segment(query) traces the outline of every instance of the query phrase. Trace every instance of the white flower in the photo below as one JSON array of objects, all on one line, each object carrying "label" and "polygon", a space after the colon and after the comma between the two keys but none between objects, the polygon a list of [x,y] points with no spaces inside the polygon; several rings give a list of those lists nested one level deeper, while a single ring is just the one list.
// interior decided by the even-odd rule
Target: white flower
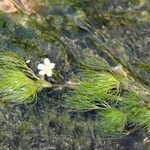
[{"label": "white flower", "polygon": [[55,63],[51,63],[49,59],[47,58],[44,59],[44,64],[39,64],[38,67],[39,71],[40,69],[39,74],[39,75],[43,75],[42,76],[46,74],[48,76],[52,76],[52,70],[55,66]]},{"label": "white flower", "polygon": [[31,60],[27,60],[26,63],[29,64]]}]

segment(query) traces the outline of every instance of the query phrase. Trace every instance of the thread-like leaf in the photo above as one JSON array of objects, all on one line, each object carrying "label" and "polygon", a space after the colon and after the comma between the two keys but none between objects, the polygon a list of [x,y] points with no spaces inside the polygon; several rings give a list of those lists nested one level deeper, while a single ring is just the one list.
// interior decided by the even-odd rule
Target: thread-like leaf
[{"label": "thread-like leaf", "polygon": [[20,71],[15,70],[11,70],[4,68],[0,68],[0,98],[5,101],[12,102],[24,103],[32,102],[36,96],[36,94],[39,89],[39,88],[35,82],[28,78],[25,74]]},{"label": "thread-like leaf", "polygon": [[98,108],[96,104],[96,102],[102,103],[103,101],[111,99],[112,100],[119,100],[119,96],[117,96],[119,92],[119,88],[118,90],[117,87],[119,84],[119,82],[112,74],[108,73],[101,73],[94,71],[82,71],[82,72],[78,74],[78,81],[77,79],[74,86],[73,84],[73,88],[68,95],[65,96],[66,100],[66,107],[71,109],[84,110],[92,109],[96,109]]},{"label": "thread-like leaf", "polygon": [[50,86],[52,85],[44,80],[38,78],[34,73],[27,65],[22,58],[18,55],[12,52],[8,51],[0,53],[0,98],[5,101],[8,102],[28,103],[32,102],[35,99],[37,92],[43,88],[52,87]]},{"label": "thread-like leaf", "polygon": [[24,61],[23,58],[20,58],[22,57],[10,51],[4,51],[6,52],[1,52],[0,55],[0,66],[4,67],[8,69],[19,70],[23,72],[27,75],[33,78],[38,79],[38,78],[34,73],[27,65]]},{"label": "thread-like leaf", "polygon": [[96,130],[102,134],[102,135],[107,136],[114,137],[123,134],[124,127],[127,122],[127,118],[126,114],[123,113],[123,112],[116,109],[110,108],[108,108],[108,109],[104,111],[99,113],[98,116],[98,122],[96,126]]},{"label": "thread-like leaf", "polygon": [[127,115],[129,119],[129,121],[131,121],[135,126],[135,124],[138,125],[138,124],[144,127],[144,129],[146,129],[150,130],[150,109],[146,108],[132,107],[133,108],[129,108],[127,114]]}]

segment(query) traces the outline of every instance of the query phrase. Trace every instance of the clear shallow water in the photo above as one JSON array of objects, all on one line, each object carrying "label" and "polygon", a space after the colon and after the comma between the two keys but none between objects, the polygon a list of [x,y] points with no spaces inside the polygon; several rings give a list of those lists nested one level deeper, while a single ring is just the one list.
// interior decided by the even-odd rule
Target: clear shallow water
[{"label": "clear shallow water", "polygon": [[[22,54],[26,60],[31,59],[31,66],[36,73],[37,71],[36,67],[39,61],[48,56],[52,62],[56,63],[58,68],[62,68],[61,74],[58,83],[62,83],[70,77],[72,70],[77,69],[75,64],[70,65],[70,59],[72,59],[72,55],[76,55],[76,59],[82,59],[86,53],[93,52],[104,59],[113,67],[119,64],[124,65],[131,73],[133,78],[137,79],[136,83],[133,81],[128,87],[132,89],[139,90],[139,93],[145,96],[145,89],[140,88],[140,85],[144,86],[147,91],[149,84],[149,41],[149,6],[148,1],[142,2],[126,1],[122,2],[118,1],[103,1],[103,3],[96,1],[57,1],[49,2],[47,1],[45,6],[36,9],[36,12],[41,16],[46,17],[49,23],[48,29],[51,33],[49,34],[57,34],[60,39],[67,45],[67,50],[71,53],[68,58],[59,44],[52,36],[48,37],[40,38],[38,31],[31,26],[21,14],[12,14],[6,15],[13,20],[6,19],[5,15],[1,15],[1,24],[0,37],[1,44],[0,46],[2,50],[11,50]],[[47,149],[45,150],[54,149],[120,149],[148,149],[148,144],[145,144],[141,141],[147,136],[143,132],[139,130],[119,140],[103,139],[100,135],[96,134],[90,116],[93,116],[94,112],[84,113],[69,113],[63,110],[61,97],[62,91],[43,90],[38,96],[36,105],[31,106],[21,105],[15,105],[1,106],[0,119],[1,126],[0,139],[2,149]],[[37,20],[42,23],[42,20]],[[111,54],[114,58],[110,57]]]}]

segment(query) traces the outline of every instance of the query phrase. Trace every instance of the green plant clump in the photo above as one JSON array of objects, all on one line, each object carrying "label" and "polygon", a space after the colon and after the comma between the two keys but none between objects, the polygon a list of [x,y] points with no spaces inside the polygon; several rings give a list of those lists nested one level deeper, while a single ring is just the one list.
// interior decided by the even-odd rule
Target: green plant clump
[{"label": "green plant clump", "polygon": [[39,91],[44,87],[51,87],[51,84],[41,79],[35,75],[33,71],[29,68],[21,57],[14,53],[7,51],[8,52],[4,52],[0,53],[0,97],[2,100],[3,101],[7,102],[24,103],[30,103],[34,101],[36,97],[38,91]]},{"label": "green plant clump", "polygon": [[[102,112],[99,112],[98,115],[98,124],[96,126],[96,130],[101,134],[106,137],[106,136],[113,137],[120,135],[121,137],[121,133],[123,135],[124,126],[126,125],[127,121],[127,117],[125,113],[116,109],[110,108],[108,108],[108,109]],[[125,135],[125,132],[124,133]]]},{"label": "green plant clump", "polygon": [[145,129],[149,131],[150,131],[150,109],[148,108],[133,107],[126,110],[128,111],[127,115],[129,120],[130,121],[135,125],[139,125],[143,126],[143,129]]},{"label": "green plant clump", "polygon": [[[148,74],[149,64],[145,65],[148,61],[148,51],[147,51],[149,32],[149,11],[144,0],[136,2],[136,5],[128,0],[125,2],[118,1],[113,3],[105,0],[90,1],[74,0],[66,0],[62,1],[56,0],[46,1],[47,6],[43,5],[35,10],[33,14],[24,14],[24,11],[20,13],[15,13],[11,15],[0,14],[0,97],[0,102],[7,104],[7,102],[13,102],[9,109],[2,107],[0,114],[0,123],[1,127],[0,136],[0,150],[2,145],[7,147],[2,149],[88,149],[99,149],[100,141],[103,137],[119,138],[128,134],[129,130],[143,128],[145,133],[150,131],[150,122],[149,87],[149,78]],[[32,60],[31,66],[35,67],[37,60],[46,57],[55,62],[58,67],[51,78],[46,78],[49,82],[39,78],[28,66],[22,57],[16,54],[21,54],[26,58]],[[14,104],[30,103],[34,102],[37,96],[37,92],[47,87],[52,87],[51,83],[55,84],[52,89],[41,92],[38,96],[38,101],[31,108],[27,105],[16,105]],[[23,4],[30,9],[34,9],[28,2]],[[110,148],[101,148],[105,150]],[[98,141],[96,146],[96,140]]]},{"label": "green plant clump", "polygon": [[73,90],[66,96],[65,95],[66,102],[67,100],[66,107],[73,110],[75,110],[86,111],[94,109],[99,109],[98,105],[104,105],[102,104],[109,100],[119,100],[120,97],[117,95],[120,93],[120,89],[119,88],[117,89],[120,83],[112,74],[105,72],[88,71],[83,71],[78,74],[78,76],[79,80],[76,80]]},{"label": "green plant clump", "polygon": [[23,73],[20,71],[15,70],[11,70],[4,68],[0,68],[0,91],[1,99],[5,101],[6,102],[15,102],[24,103],[32,102],[33,100],[36,96],[36,94],[39,88],[35,82],[29,78]]},{"label": "green plant clump", "polygon": [[22,71],[23,72],[28,76],[35,79],[39,79],[34,73],[27,65],[21,56],[18,55],[10,51],[4,51],[6,52],[1,52],[0,55],[0,66],[2,66],[4,68],[16,70]]}]

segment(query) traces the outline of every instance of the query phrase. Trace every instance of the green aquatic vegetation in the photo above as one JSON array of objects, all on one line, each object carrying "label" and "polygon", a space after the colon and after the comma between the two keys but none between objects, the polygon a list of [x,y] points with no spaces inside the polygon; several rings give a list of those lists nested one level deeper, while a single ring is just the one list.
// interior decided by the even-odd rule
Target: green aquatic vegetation
[{"label": "green aquatic vegetation", "polygon": [[[32,14],[28,17],[18,14],[7,17],[0,17],[0,46],[3,51],[8,50],[18,53],[23,56],[27,60],[33,60],[27,65],[21,57],[11,52],[3,52],[0,56],[0,88],[0,104],[6,104],[7,102],[22,103],[30,103],[36,101],[36,96],[38,100],[34,106],[30,107],[31,112],[28,105],[17,105],[17,110],[12,108],[5,111],[6,116],[1,119],[2,126],[1,141],[10,142],[10,145],[15,145],[14,149],[18,149],[18,142],[21,146],[21,149],[32,149],[36,142],[42,145],[43,149],[47,149],[42,144],[48,145],[57,149],[85,149],[89,149],[88,145],[94,145],[89,148],[95,149],[96,138],[100,135],[99,143],[103,137],[119,138],[129,133],[124,128],[129,123],[133,123],[133,128],[139,126],[143,126],[145,130],[149,129],[149,105],[131,91],[139,92],[141,87],[135,88],[136,81],[130,79],[130,75],[121,70],[122,74],[114,69],[116,65],[124,67],[120,69],[129,68],[126,63],[133,59],[127,55],[132,50],[139,49],[143,45],[138,46],[138,40],[130,41],[130,36],[138,36],[137,40],[144,37],[140,34],[136,35],[135,31],[128,28],[138,28],[138,32],[142,32],[140,28],[134,25],[138,22],[141,26],[142,20],[147,23],[149,11],[131,11],[130,4],[123,7],[118,0],[112,4],[105,0],[90,1],[72,0],[59,1],[54,0],[48,3],[47,9],[44,7],[45,14],[41,16],[40,15]],[[39,78],[28,66],[35,68],[37,60],[46,57],[53,60],[58,66],[57,75],[47,79],[56,84],[56,89],[48,90],[41,92],[37,97],[37,93],[44,87],[51,87],[52,85],[44,80]],[[143,65],[138,67],[147,71],[148,65],[144,66]],[[81,118],[76,120],[76,114]],[[2,121],[7,120],[6,126]],[[6,132],[9,137],[4,138]],[[133,72],[130,68],[128,72]],[[21,20],[26,19],[25,23]],[[9,125],[11,131],[8,131]],[[130,46],[128,48],[128,41]],[[125,50],[129,48],[128,52]],[[133,54],[137,53],[133,51]]]},{"label": "green aquatic vegetation", "polygon": [[94,123],[95,125],[96,131],[100,133],[102,136],[107,137],[115,138],[119,137],[124,136],[130,132],[124,128],[129,122],[135,125],[139,125],[143,126],[145,130],[149,129],[150,125],[149,110],[149,105],[140,97],[134,92],[127,90],[124,85],[128,80],[121,82],[123,78],[118,75],[112,71],[112,73],[104,71],[83,70],[79,70],[76,76],[72,77],[72,80],[68,82],[69,86],[71,87],[71,91],[64,97],[66,102],[65,107],[70,110],[74,111],[85,112],[93,110],[98,110],[98,114],[95,115],[99,117],[99,121]]},{"label": "green aquatic vegetation", "polygon": [[39,89],[35,82],[30,79],[23,73],[19,71],[15,70],[11,70],[3,68],[0,68],[0,91],[1,99],[7,102],[15,102],[24,103],[32,102],[33,100],[36,96],[36,94]]},{"label": "green aquatic vegetation", "polygon": [[7,102],[26,103],[30,103],[34,101],[36,97],[38,90],[39,92],[42,88],[51,87],[51,84],[42,79],[41,79],[35,75],[33,71],[31,70],[20,56],[12,52],[6,51],[8,52],[4,52],[0,53],[0,97],[3,101]]},{"label": "green aquatic vegetation", "polygon": [[[37,59],[37,57],[42,56],[44,52],[41,50],[40,43],[42,40],[35,31],[35,29],[28,25],[29,22],[26,16],[17,16],[15,19],[10,16],[2,15],[0,15],[0,25],[1,23],[0,30],[1,36],[0,41],[1,45],[0,46],[1,51],[5,51],[9,50],[14,52],[24,57],[25,58],[29,59],[33,58]],[[24,19],[26,23],[26,25],[23,25]]]},{"label": "green aquatic vegetation", "polygon": [[102,69],[102,70],[106,69],[105,70],[109,69],[109,66],[105,60],[99,57],[97,57],[93,54],[85,54],[85,56],[84,61],[80,62],[83,63],[83,67],[84,65],[87,66],[89,68],[97,70],[95,69],[99,70]]},{"label": "green aquatic vegetation", "polygon": [[26,75],[31,77],[32,78],[39,79],[34,73],[27,65],[21,56],[18,55],[10,51],[4,51],[6,52],[1,52],[0,55],[0,66],[2,66],[4,68],[16,70],[19,70],[25,73]]},{"label": "green aquatic vegetation", "polygon": [[120,91],[119,86],[120,83],[115,76],[110,73],[104,72],[90,71],[83,71],[83,70],[76,76],[78,77],[77,80],[73,81],[71,81],[70,86],[72,86],[72,91],[70,91],[68,95],[65,96],[66,102],[66,107],[75,110],[80,110],[84,111],[92,109],[99,109],[98,105],[99,106],[100,106],[107,101],[111,100],[112,101],[117,101],[122,99],[119,96]]},{"label": "green aquatic vegetation", "polygon": [[104,71],[113,72],[110,66],[106,61],[106,60],[101,58],[101,57],[95,55],[89,51],[85,51],[87,52],[84,52],[82,58],[79,59],[78,57],[79,67],[82,68],[89,69],[97,71]]},{"label": "green aquatic vegetation", "polygon": [[126,114],[128,121],[129,122],[134,126],[135,126],[135,128],[138,126],[142,126],[144,130],[149,131],[150,127],[150,109],[149,109],[150,107],[148,102],[146,102],[140,97],[135,93],[129,91],[125,93],[124,92],[122,99],[122,100],[118,105],[118,106],[120,109],[121,110]]},{"label": "green aquatic vegetation", "polygon": [[[144,45],[145,45],[144,42],[148,36],[149,27],[148,29],[150,19],[143,19],[147,16],[148,17],[150,16],[149,14],[148,5],[138,10],[137,12],[134,8],[134,11],[126,9],[117,11],[118,10],[112,9],[103,9],[106,7],[101,7],[102,2],[101,4],[96,1],[91,1],[88,3],[84,3],[81,1],[74,1],[78,8],[81,8],[75,19],[75,22],[77,26],[86,31],[90,34],[90,37],[93,37],[93,40],[98,47],[99,47],[100,51],[105,51],[103,52],[108,53],[111,58],[118,63],[122,64],[124,67],[128,69],[133,78],[137,78],[136,79],[140,84],[149,85],[149,81],[148,81],[146,76],[146,78],[142,77],[145,75],[148,76],[148,72],[144,71],[144,73],[140,71],[137,71],[139,67],[137,65],[145,60],[143,59],[137,55],[135,55],[131,52],[132,47],[133,48],[135,53],[138,54],[139,50],[137,47],[141,47],[140,51],[146,54],[144,58],[148,61],[148,53],[147,49]],[[121,31],[125,30],[135,34],[131,34],[129,35],[131,36],[124,36],[124,33]],[[111,5],[108,0],[105,5],[109,7],[108,5]],[[144,40],[143,39],[143,34],[145,34],[145,40]],[[117,6],[119,2],[115,4],[117,8]],[[135,35],[138,37],[140,38],[135,38]],[[141,28],[142,25],[145,28]],[[137,62],[137,56],[139,60]],[[138,18],[138,22],[137,20],[136,18]]]},{"label": "green aquatic vegetation", "polygon": [[143,105],[144,103],[143,99],[140,97],[135,93],[130,91],[125,91],[127,92],[123,93],[122,99],[123,103],[123,107],[128,106],[133,106],[134,107],[136,105]]},{"label": "green aquatic vegetation", "polygon": [[133,107],[127,108],[127,114],[129,121],[133,124],[137,126],[138,125],[142,126],[144,130],[145,129],[149,131],[150,131],[150,109],[145,107],[141,108],[143,107],[139,107],[135,106]]},{"label": "green aquatic vegetation", "polygon": [[127,123],[127,117],[125,113],[119,110],[113,108],[109,108],[101,112],[99,112],[97,116],[98,120],[97,124],[96,125],[96,130],[101,134],[104,136],[115,137],[123,135],[126,132],[124,128]]}]

